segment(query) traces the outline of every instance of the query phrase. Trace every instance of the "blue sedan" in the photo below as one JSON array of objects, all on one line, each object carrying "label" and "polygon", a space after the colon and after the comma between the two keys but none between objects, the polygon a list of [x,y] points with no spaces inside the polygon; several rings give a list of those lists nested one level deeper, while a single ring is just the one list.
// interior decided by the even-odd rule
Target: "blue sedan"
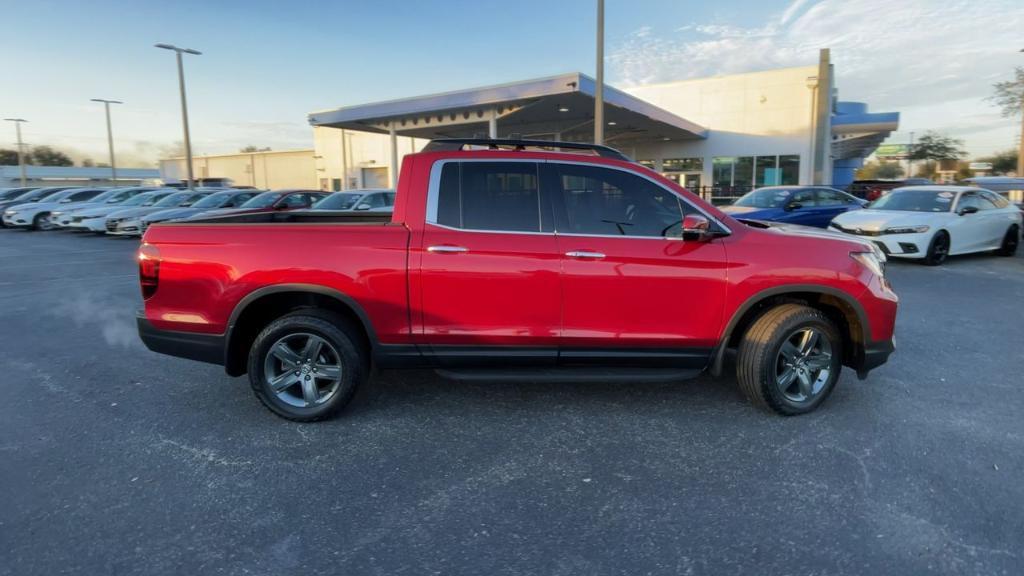
[{"label": "blue sedan", "polygon": [[763,220],[826,228],[834,217],[851,210],[861,209],[867,202],[840,190],[827,187],[805,186],[775,186],[756,189],[743,196],[731,205],[721,208],[734,217],[756,220]]}]

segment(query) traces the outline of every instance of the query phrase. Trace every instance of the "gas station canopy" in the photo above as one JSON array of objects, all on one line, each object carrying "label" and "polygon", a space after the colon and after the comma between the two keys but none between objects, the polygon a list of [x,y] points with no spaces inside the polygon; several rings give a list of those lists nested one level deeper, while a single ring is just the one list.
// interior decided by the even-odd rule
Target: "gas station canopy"
[{"label": "gas station canopy", "polygon": [[[308,118],[311,125],[428,139],[447,138],[497,137],[588,142],[592,140],[596,81],[580,72],[500,85],[339,108],[311,113]],[[707,137],[707,129],[642,100],[606,85],[604,90],[605,142],[617,146],[655,141],[703,139]]]}]

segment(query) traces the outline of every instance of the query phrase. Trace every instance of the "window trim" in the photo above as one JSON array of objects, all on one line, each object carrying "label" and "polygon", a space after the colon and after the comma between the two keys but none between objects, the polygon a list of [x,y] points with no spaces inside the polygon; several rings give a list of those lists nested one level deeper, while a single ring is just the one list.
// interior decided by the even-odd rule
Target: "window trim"
[{"label": "window trim", "polygon": [[[552,222],[553,231],[549,232],[540,231],[536,232],[500,230],[485,230],[454,227],[438,223],[437,218],[441,175],[445,165],[454,162],[512,162],[516,163],[531,162],[539,164],[563,164],[580,165],[621,171],[642,178],[672,194],[689,207],[707,218],[730,236],[733,231],[718,218],[691,202],[683,195],[653,178],[638,171],[614,165],[577,160],[555,160],[528,158],[452,158],[435,161],[432,166],[428,183],[427,200],[425,214],[425,224],[448,230],[478,233],[519,234],[553,236],[608,238],[655,240],[659,241],[678,241],[683,239],[649,236],[586,234],[561,232],[557,229],[557,222]],[[538,180],[538,197],[543,197],[543,182]]]}]

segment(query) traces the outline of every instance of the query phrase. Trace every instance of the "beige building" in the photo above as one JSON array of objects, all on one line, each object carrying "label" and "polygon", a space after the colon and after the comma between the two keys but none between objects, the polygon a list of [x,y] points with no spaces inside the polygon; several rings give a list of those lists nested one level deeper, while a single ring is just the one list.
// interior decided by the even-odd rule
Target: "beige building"
[{"label": "beige building", "polygon": [[[195,179],[212,178],[230,178],[235,185],[253,186],[262,189],[297,188],[318,189],[319,175],[316,168],[316,161],[312,148],[301,150],[275,151],[197,156],[193,156],[193,173]],[[160,160],[160,173],[165,182],[182,181],[187,179],[186,159],[182,157]]]}]

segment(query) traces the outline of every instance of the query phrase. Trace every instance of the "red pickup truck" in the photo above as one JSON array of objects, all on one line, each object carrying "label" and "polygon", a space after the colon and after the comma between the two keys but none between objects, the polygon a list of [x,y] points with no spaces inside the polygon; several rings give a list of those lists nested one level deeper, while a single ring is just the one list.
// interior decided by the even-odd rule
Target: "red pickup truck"
[{"label": "red pickup truck", "polygon": [[615,380],[682,379],[706,371],[719,375],[728,350],[735,350],[737,382],[752,403],[785,415],[809,413],[831,393],[845,364],[863,378],[892,353],[897,298],[884,276],[884,256],[872,243],[823,231],[734,219],[670,181],[606,147],[571,143],[437,139],[403,161],[393,214],[310,211],[220,216],[205,220],[157,224],[148,229],[138,255],[145,310],[137,317],[141,339],[153,351],[223,365],[229,375],[247,374],[257,397],[275,414],[301,422],[322,419],[342,408],[376,368],[435,368],[447,377],[486,380]]}]

